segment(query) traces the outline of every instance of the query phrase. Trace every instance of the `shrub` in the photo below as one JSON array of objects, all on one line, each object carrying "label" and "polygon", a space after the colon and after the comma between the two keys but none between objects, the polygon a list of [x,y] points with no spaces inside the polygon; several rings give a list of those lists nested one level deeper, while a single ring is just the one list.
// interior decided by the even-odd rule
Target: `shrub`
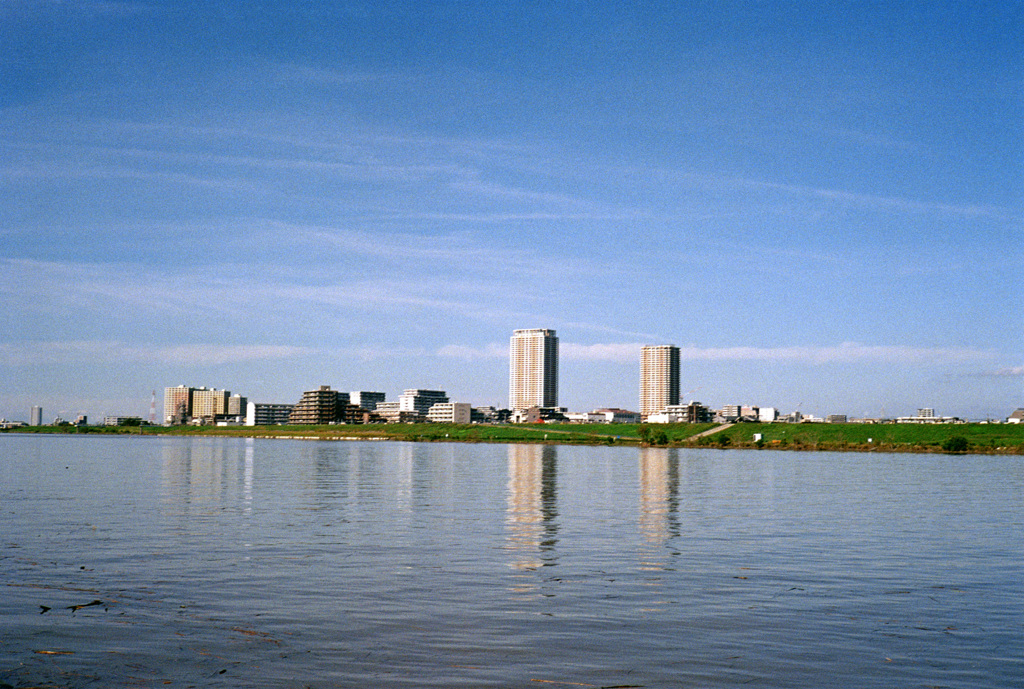
[{"label": "shrub", "polygon": [[969,443],[965,437],[959,435],[955,435],[945,440],[942,444],[942,449],[947,452],[956,453],[968,451]]}]

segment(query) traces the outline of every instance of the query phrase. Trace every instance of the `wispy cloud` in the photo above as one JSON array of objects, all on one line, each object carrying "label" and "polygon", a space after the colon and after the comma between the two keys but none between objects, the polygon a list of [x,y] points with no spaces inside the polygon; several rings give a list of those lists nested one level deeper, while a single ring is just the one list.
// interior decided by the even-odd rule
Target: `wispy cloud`
[{"label": "wispy cloud", "polygon": [[560,357],[568,360],[591,361],[602,361],[618,363],[638,362],[642,343],[620,343],[584,345],[566,342],[560,343],[559,352]]},{"label": "wispy cloud", "polygon": [[437,355],[441,357],[469,360],[494,359],[507,358],[509,353],[508,346],[503,346],[496,343],[491,343],[483,347],[479,348],[453,344],[446,345],[442,347],[437,351]]},{"label": "wispy cloud", "polygon": [[749,185],[858,206],[876,210],[915,214],[932,213],[965,217],[988,217],[1003,220],[1010,220],[1015,218],[1014,214],[1007,209],[995,206],[976,204],[957,204],[934,201],[923,201],[898,197],[891,197],[833,189],[749,180],[744,181]]},{"label": "wispy cloud", "polygon": [[[866,363],[870,362],[912,365],[923,364],[939,365],[986,361],[994,356],[993,352],[967,347],[926,347],[866,345],[852,342],[846,342],[838,345],[826,346],[798,346],[769,348],[742,346],[718,348],[705,348],[693,346],[680,346],[680,359],[688,361],[762,361],[819,365],[837,363]],[[585,345],[566,343],[561,345],[561,355],[567,359],[629,363],[638,361],[641,343],[622,343]]]},{"label": "wispy cloud", "polygon": [[1024,377],[1024,366],[1012,366],[998,369],[991,371],[982,372],[980,375],[984,377],[1013,378],[1016,377]]},{"label": "wispy cloud", "polygon": [[164,346],[131,345],[115,340],[90,340],[86,341],[61,341],[0,343],[0,363],[7,366],[50,365],[92,363],[114,363],[173,364],[206,366],[255,361],[288,359],[306,355],[317,350],[308,347],[269,345],[232,345],[196,344]]}]

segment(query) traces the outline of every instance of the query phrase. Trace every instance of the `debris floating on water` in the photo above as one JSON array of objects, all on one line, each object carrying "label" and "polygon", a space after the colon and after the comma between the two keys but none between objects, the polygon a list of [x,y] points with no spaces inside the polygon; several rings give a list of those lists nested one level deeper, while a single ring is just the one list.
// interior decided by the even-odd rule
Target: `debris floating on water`
[{"label": "debris floating on water", "polygon": [[101,605],[105,604],[100,600],[94,600],[89,603],[69,606],[66,607],[74,612],[86,607]]}]

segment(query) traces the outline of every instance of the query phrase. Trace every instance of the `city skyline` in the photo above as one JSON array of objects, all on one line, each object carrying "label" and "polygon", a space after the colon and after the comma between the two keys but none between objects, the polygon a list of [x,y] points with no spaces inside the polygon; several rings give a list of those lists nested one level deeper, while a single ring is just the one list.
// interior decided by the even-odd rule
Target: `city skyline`
[{"label": "city skyline", "polygon": [[23,420],[35,404],[52,417],[148,416],[151,390],[189,381],[241,392],[253,400],[292,401],[324,382],[348,390],[446,389],[453,399],[504,408],[508,383],[508,333],[521,325],[542,324],[560,333],[559,404],[572,409],[637,406],[637,362],[642,345],[670,341],[679,345],[681,394],[714,405],[745,403],[857,416],[902,416],[928,406],[961,418],[1000,418],[1024,403],[1024,287],[1021,3],[742,2],[706,3],[352,3],[318,6],[224,0],[188,8],[142,0],[23,1],[0,4],[3,42],[0,142],[0,417]]}]

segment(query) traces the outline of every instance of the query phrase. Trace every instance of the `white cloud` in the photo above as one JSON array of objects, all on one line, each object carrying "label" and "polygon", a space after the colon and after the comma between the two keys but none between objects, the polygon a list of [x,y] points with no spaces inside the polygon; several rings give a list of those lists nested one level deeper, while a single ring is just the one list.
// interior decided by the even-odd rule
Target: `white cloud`
[{"label": "white cloud", "polygon": [[572,343],[561,343],[559,350],[560,357],[569,360],[592,361],[605,361],[619,363],[639,362],[641,343],[619,343],[584,345]]},{"label": "white cloud", "polygon": [[268,345],[222,345],[196,344],[169,346],[129,345],[118,341],[90,340],[86,341],[65,341],[0,343],[0,363],[7,366],[44,365],[91,363],[144,363],[216,365],[249,361],[289,359],[316,351],[307,347]]},{"label": "white cloud", "polygon": [[932,363],[937,364],[977,361],[989,358],[991,353],[972,348],[957,347],[939,348],[901,346],[875,346],[847,342],[832,346],[801,346],[770,348],[744,347],[714,348],[681,347],[681,358],[688,360],[750,360],[792,362],[814,364],[868,362],[876,362],[910,364]]},{"label": "white cloud", "polygon": [[443,346],[437,351],[437,355],[443,357],[470,360],[507,358],[509,353],[508,346],[504,346],[497,343],[491,343],[481,348],[476,348],[452,344]]},{"label": "white cloud", "polygon": [[[992,352],[966,347],[924,347],[867,345],[851,342],[845,342],[838,345],[826,346],[798,346],[769,348],[743,346],[716,348],[689,346],[680,347],[680,359],[686,361],[768,361],[813,364],[874,362],[900,364],[946,364],[985,361],[993,356]],[[585,345],[566,343],[561,345],[561,354],[565,359],[623,363],[638,362],[641,343],[618,343]]]},{"label": "white cloud", "polygon": [[995,377],[1024,377],[1024,366],[1013,366],[999,369],[983,373],[982,376]]}]

